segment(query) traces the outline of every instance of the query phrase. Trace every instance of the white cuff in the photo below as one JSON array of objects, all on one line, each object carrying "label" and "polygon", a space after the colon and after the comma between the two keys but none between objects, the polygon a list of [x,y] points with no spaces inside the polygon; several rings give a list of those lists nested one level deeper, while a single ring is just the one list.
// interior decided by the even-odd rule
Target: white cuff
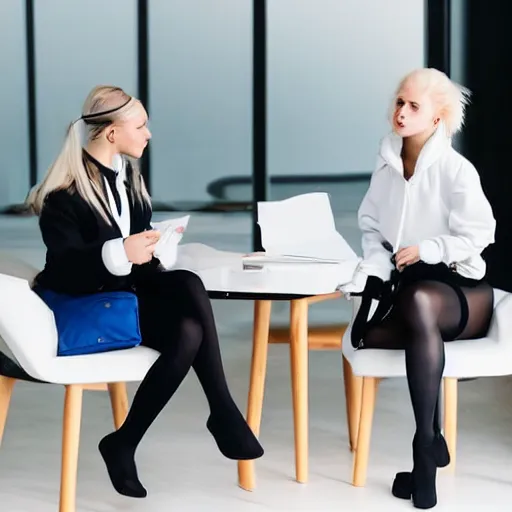
[{"label": "white cuff", "polygon": [[105,242],[102,248],[102,257],[104,265],[110,273],[116,276],[125,276],[131,273],[132,264],[128,259],[124,246],[124,238],[117,238]]},{"label": "white cuff", "polygon": [[442,252],[438,244],[433,240],[427,240],[422,241],[419,245],[419,253],[420,259],[424,262],[428,264],[439,264],[442,260]]},{"label": "white cuff", "polygon": [[352,293],[360,293],[364,290],[368,276],[364,271],[357,270],[351,282],[342,285],[338,288],[342,293],[346,295]]}]

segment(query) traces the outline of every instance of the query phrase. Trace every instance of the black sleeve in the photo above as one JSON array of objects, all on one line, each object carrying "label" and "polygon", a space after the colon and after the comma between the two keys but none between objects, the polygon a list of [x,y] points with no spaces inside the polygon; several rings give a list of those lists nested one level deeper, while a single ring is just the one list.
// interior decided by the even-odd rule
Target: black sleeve
[{"label": "black sleeve", "polygon": [[106,268],[102,259],[102,249],[104,240],[86,243],[81,233],[79,215],[74,207],[72,197],[66,192],[60,191],[49,195],[41,212],[39,221],[42,237],[47,249],[47,276],[58,288],[72,290],[78,293],[91,293],[99,291],[104,287],[114,284],[116,278]]}]

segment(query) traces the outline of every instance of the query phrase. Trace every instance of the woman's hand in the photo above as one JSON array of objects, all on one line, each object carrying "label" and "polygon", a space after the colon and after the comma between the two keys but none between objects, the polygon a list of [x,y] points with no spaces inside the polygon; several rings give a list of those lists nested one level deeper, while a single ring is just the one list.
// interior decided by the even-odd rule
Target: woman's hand
[{"label": "woman's hand", "polygon": [[411,246],[400,249],[396,254],[395,257],[396,266],[399,271],[402,271],[406,267],[418,262],[420,259],[419,250],[419,246]]},{"label": "woman's hand", "polygon": [[160,232],[153,230],[151,231],[146,231],[127,237],[124,242],[125,251],[129,261],[135,264],[142,265],[140,264],[148,263],[152,259],[156,244],[160,237]]}]

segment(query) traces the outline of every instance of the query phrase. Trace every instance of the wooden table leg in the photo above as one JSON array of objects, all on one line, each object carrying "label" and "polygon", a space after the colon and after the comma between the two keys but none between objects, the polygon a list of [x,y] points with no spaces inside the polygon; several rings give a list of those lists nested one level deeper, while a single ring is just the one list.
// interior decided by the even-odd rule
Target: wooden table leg
[{"label": "wooden table leg", "polygon": [[[247,422],[256,436],[258,436],[260,428],[264,394],[268,347],[268,339],[270,323],[271,307],[271,301],[267,300],[255,301],[254,312],[253,345],[248,402],[247,407]],[[255,488],[255,476],[254,461],[238,461],[238,470],[239,486],[244,489],[249,491]]]},{"label": "wooden table leg", "polygon": [[294,418],[295,451],[296,473],[296,480],[301,483],[306,483],[308,479],[308,354],[308,299],[291,300],[291,318],[290,322],[291,338],[290,342],[291,374]]}]

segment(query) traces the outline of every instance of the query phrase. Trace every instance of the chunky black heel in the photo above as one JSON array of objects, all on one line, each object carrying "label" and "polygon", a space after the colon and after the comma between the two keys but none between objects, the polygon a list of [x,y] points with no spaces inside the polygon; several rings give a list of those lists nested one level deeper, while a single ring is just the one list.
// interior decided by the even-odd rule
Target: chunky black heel
[{"label": "chunky black heel", "polygon": [[[392,495],[400,499],[410,499],[412,494],[412,472],[398,472],[396,475],[392,485]],[[442,468],[448,466],[450,462],[450,454],[444,437],[440,431],[436,431],[435,437],[433,443],[433,447],[434,457],[438,468]]]},{"label": "chunky black heel", "polygon": [[437,496],[435,484],[437,467],[443,467],[449,463],[450,459],[446,443],[443,436],[439,433],[437,433],[431,444],[424,445],[420,445],[415,438],[413,444],[413,452],[414,468],[412,472],[401,472],[396,474],[392,487],[392,494],[399,499],[412,499],[414,506],[421,509],[428,509],[434,507],[437,503]]},{"label": "chunky black heel", "polygon": [[412,500],[415,508],[424,509],[428,509],[432,508],[437,504],[436,481],[437,466],[434,446],[433,442],[426,445],[421,445],[417,442],[413,447],[414,468],[412,474]]}]

